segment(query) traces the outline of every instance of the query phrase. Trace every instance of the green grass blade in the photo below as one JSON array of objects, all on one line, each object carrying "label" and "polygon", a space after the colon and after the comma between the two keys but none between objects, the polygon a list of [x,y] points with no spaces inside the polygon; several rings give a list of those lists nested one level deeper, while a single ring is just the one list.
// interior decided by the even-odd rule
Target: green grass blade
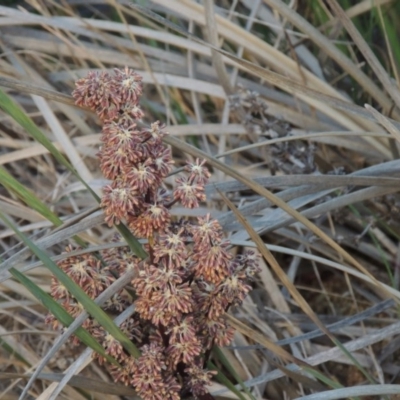
[{"label": "green grass blade", "polygon": [[[305,367],[304,370],[317,379],[329,386],[335,389],[345,388],[344,387],[344,386],[339,383],[338,382],[327,377],[322,373],[321,373],[315,369]],[[357,397],[355,398],[351,398],[349,399],[356,400],[361,400]]]},{"label": "green grass blade", "polygon": [[245,392],[251,399],[256,400],[254,396],[251,394],[250,390],[246,386],[243,381],[232,366],[228,360],[225,356],[223,352],[218,346],[214,346],[213,349],[213,354],[222,364],[234,378],[242,388]]},{"label": "green grass blade", "polygon": [[344,386],[337,382],[327,377],[322,373],[315,369],[304,367],[304,371],[309,373],[311,375],[318,379],[322,382],[331,387],[335,389],[341,388],[345,387]]},{"label": "green grass blade", "polygon": [[119,329],[108,315],[72,280],[68,276],[65,272],[60,269],[48,255],[30,240],[12,223],[8,219],[1,211],[0,213],[0,217],[8,228],[12,229],[20,239],[42,262],[44,266],[48,268],[51,272],[67,289],[92,317],[127,350],[130,354],[136,358],[140,355],[140,351],[138,349],[123,332]]},{"label": "green grass blade", "polygon": [[143,247],[140,243],[132,234],[125,225],[121,224],[117,225],[116,227],[121,235],[125,240],[130,248],[134,253],[134,254],[140,258],[144,259],[148,256]]},{"label": "green grass blade", "polygon": [[[52,297],[24,275],[14,268],[11,268],[9,271],[13,277],[28,289],[30,293],[36,297],[52,315],[66,327],[70,326],[75,319],[56,301]],[[115,365],[119,365],[115,359],[107,354],[102,346],[84,328],[78,327],[74,333],[83,343]]]},{"label": "green grass blade", "polygon": [[[35,140],[41,144],[51,153],[54,158],[77,178],[86,188],[96,200],[98,202],[100,202],[100,198],[80,176],[78,173],[62,154],[57,149],[53,144],[42,132],[31,119],[4,91],[0,89],[0,107],[27,131]],[[147,255],[138,241],[126,227],[122,225],[116,227],[123,237],[124,237],[132,251],[139,257],[143,258],[147,257]]]},{"label": "green grass blade", "polygon": [[36,211],[40,214],[45,218],[51,222],[57,227],[63,224],[62,220],[55,214],[32,192],[14,178],[2,167],[0,167],[0,182],[9,192],[13,192],[19,198],[27,205],[32,209]]},{"label": "green grass blade", "polygon": [[33,365],[21,355],[18,351],[18,349],[13,348],[0,337],[0,346],[14,358],[19,361],[29,366],[30,367]]},{"label": "green grass blade", "polygon": [[217,371],[216,379],[221,383],[225,385],[228,389],[235,393],[240,400],[247,400],[243,395],[227,377],[222,373],[218,367],[214,365],[211,361],[208,361],[207,365],[210,370],[213,370]]},{"label": "green grass blade", "polygon": [[83,183],[86,185],[72,166],[67,160],[57,149],[52,143],[41,131],[32,120],[31,118],[27,116],[24,112],[4,91],[0,89],[0,107],[25,129],[34,139],[45,147],[53,156],[57,161],[68,169],[72,173]]},{"label": "green grass blade", "polygon": [[[61,226],[64,222],[46,206],[38,197],[10,175],[3,167],[0,167],[0,182],[8,191],[13,193],[32,209],[36,211],[52,223],[57,227]],[[86,245],[85,241],[78,237],[79,236],[74,236],[74,240],[75,240],[77,244],[84,248]]]},{"label": "green grass blade", "polygon": [[55,159],[76,177],[87,189],[98,202],[100,201],[99,197],[81,177],[78,173],[68,161],[57,149],[53,144],[42,132],[31,119],[4,91],[0,89],[0,107],[27,131],[34,139],[45,147]]}]

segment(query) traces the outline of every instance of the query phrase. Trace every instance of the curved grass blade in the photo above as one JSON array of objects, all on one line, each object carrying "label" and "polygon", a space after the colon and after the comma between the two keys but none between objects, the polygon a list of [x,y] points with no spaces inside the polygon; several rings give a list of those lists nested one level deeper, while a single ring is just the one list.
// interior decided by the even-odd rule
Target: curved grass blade
[{"label": "curved grass blade", "polygon": [[48,255],[21,232],[18,229],[15,225],[8,220],[4,213],[0,212],[0,217],[8,228],[13,230],[20,239],[42,262],[44,266],[48,268],[51,272],[67,289],[92,317],[128,351],[132,356],[136,358],[140,356],[140,352],[138,349],[130,340],[115,324],[107,314],[75,283],[71,280],[65,272],[60,269]]},{"label": "curved grass blade", "polygon": [[82,179],[77,172],[66,159],[57,149],[53,144],[41,131],[32,120],[31,118],[26,115],[23,111],[4,91],[0,89],[0,107],[26,130],[34,139],[45,147],[53,156],[56,160],[66,168],[83,183],[94,196],[98,197],[87,184]]},{"label": "curved grass blade", "polygon": [[[8,191],[13,193],[31,208],[36,211],[40,214],[45,218],[51,222],[57,227],[63,225],[63,221],[46,206],[34,193],[29,190],[14,178],[2,167],[0,167],[0,182]],[[86,242],[77,236],[73,236],[76,243],[84,248],[86,247]]]},{"label": "curved grass blade", "polygon": [[[97,393],[101,393],[122,396],[136,396],[134,400],[138,400],[135,389],[118,384],[105,382],[85,376],[79,375],[75,375],[70,380],[68,384],[73,387],[83,389],[88,392],[91,391]],[[53,382],[60,382],[66,376],[62,373],[41,373],[37,379]],[[32,374],[0,372],[0,380],[21,379],[29,379]]]},{"label": "curved grass blade", "polygon": [[221,371],[221,370],[210,361],[208,361],[207,365],[210,370],[213,370],[217,371],[216,379],[221,383],[225,385],[228,389],[235,393],[240,400],[248,400],[235,386]]},{"label": "curved grass blade", "polygon": [[[355,358],[331,333],[320,320],[318,317],[301,295],[293,284],[288,278],[270,251],[265,246],[257,232],[252,228],[245,218],[230,200],[219,190],[219,193],[228,206],[233,212],[239,221],[245,228],[254,242],[257,244],[257,247],[262,255],[277,275],[283,284],[289,291],[297,303],[314,323],[318,326],[321,331],[325,333],[328,337],[353,363],[364,375],[371,383],[375,383],[373,378],[360,364]],[[234,319],[228,315],[231,323]],[[308,366],[309,372],[312,373],[312,369]],[[255,336],[261,336],[256,334]]]},{"label": "curved grass blade", "polygon": [[14,348],[7,343],[2,339],[0,337],[0,346],[7,352],[11,355],[17,360],[27,365],[28,366],[32,366],[32,364],[22,355]]},{"label": "curved grass blade", "polygon": [[[131,0],[119,0],[125,5],[137,11],[153,20],[194,41],[220,53],[237,63],[264,80],[285,90],[316,99],[337,109],[339,109],[370,120],[374,119],[361,107],[350,102],[321,92],[277,73],[269,70],[237,56],[211,44],[186,30],[180,27],[176,24],[147,8],[135,3]],[[398,126],[398,122],[394,121],[394,125]]]},{"label": "curved grass blade", "polygon": [[[14,268],[10,268],[9,272],[13,275],[12,276],[28,289],[31,294],[35,296],[52,315],[66,327],[70,326],[75,319],[57,302],[49,295],[27,277]],[[111,363],[118,366],[120,364],[112,357],[107,354],[102,346],[93,338],[88,331],[81,327],[76,329],[75,334],[85,345],[91,348],[91,349],[105,358]]]},{"label": "curved grass blade", "polygon": [[213,355],[218,358],[218,359],[239,384],[245,392],[249,397],[250,399],[255,400],[256,400],[254,396],[251,393],[249,389],[244,383],[243,381],[232,366],[222,351],[218,346],[214,346],[213,349]]},{"label": "curved grass blade", "polygon": [[121,235],[125,240],[130,248],[134,253],[134,254],[140,258],[144,259],[148,256],[143,247],[140,243],[132,234],[125,225],[121,224],[120,223],[117,227],[118,230]]},{"label": "curved grass blade", "polygon": [[57,227],[61,226],[64,222],[46,206],[37,196],[14,178],[2,167],[0,167],[0,182],[8,191],[13,193],[31,208],[36,211],[40,214],[45,218],[51,222]]},{"label": "curved grass blade", "polygon": [[[32,120],[31,118],[27,116],[24,112],[5,92],[0,89],[0,107],[27,131],[35,140],[41,144],[52,154],[54,158],[77,178],[86,188],[91,194],[97,202],[100,202],[100,198],[80,176],[79,174],[46,136],[41,131]],[[127,228],[121,224],[117,228],[131,249],[138,257],[143,258],[147,257],[147,254],[137,240]]]}]

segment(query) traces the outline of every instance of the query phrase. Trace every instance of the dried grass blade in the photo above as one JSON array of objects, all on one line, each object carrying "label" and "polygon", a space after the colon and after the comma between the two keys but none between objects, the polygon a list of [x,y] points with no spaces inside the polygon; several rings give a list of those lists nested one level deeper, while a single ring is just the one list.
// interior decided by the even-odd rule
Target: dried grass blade
[{"label": "dried grass blade", "polygon": [[[34,295],[44,306],[48,310],[65,326],[69,326],[74,323],[74,318],[58,303],[48,294],[23,274],[18,271],[14,268],[10,268],[10,273],[28,289],[30,293]],[[107,354],[102,346],[82,327],[75,327],[75,334],[84,344],[100,354],[107,359],[110,363],[118,365],[115,359]],[[42,369],[43,367],[47,364],[43,364]]]},{"label": "dried grass blade", "polygon": [[341,388],[305,396],[299,397],[294,400],[330,400],[345,399],[356,396],[371,396],[394,395],[398,395],[400,392],[400,385],[390,384],[386,384],[382,385],[368,385],[351,387]]},{"label": "dried grass blade", "polygon": [[240,377],[237,373],[235,369],[231,364],[228,359],[223,352],[218,346],[214,346],[212,350],[213,354],[214,357],[221,362],[221,363],[239,384],[244,392],[248,394],[248,395],[252,400],[256,400],[249,390],[244,384],[244,383]]},{"label": "dried grass blade", "polygon": [[[80,375],[74,375],[68,382],[69,386],[82,389],[93,392],[123,396],[130,396],[135,399],[139,399],[136,395],[134,389],[121,385],[106,382]],[[56,382],[60,382],[66,375],[59,373],[41,373],[36,379]],[[0,375],[0,380],[19,379],[29,379],[32,374],[14,373],[1,372]]]},{"label": "dried grass blade", "polygon": [[[30,387],[37,378],[47,363],[54,357],[56,353],[69,338],[73,334],[78,330],[82,329],[81,326],[88,316],[88,312],[84,312],[69,324],[64,326],[68,327],[58,339],[53,344],[51,348],[47,353],[45,357],[42,358],[41,362],[37,367],[35,371],[31,376],[20,397],[21,400],[27,393]],[[94,300],[96,304],[100,306],[106,302],[111,297],[128,283],[133,278],[134,270],[132,269],[131,271],[127,271],[127,273],[116,281],[102,293],[99,297]],[[104,353],[104,349],[101,345],[101,352],[92,346],[88,346],[93,350],[100,354]],[[118,365],[115,361],[111,357],[111,363]]]},{"label": "dried grass blade", "polygon": [[299,29],[308,35],[309,38],[315,43],[334,60],[360,84],[372,97],[378,101],[385,110],[389,111],[392,106],[391,102],[386,95],[377,85],[333,44],[326,36],[322,35],[320,31],[303,18],[281,0],[263,0],[291,22]]},{"label": "dried grass blade", "polygon": [[[316,371],[309,365],[302,360],[296,358],[279,346],[268,340],[261,334],[247,326],[229,314],[226,314],[225,317],[228,321],[230,325],[243,334],[251,338],[264,347],[272,352],[277,356],[285,360],[292,362],[305,370],[315,376]],[[264,356],[270,364],[279,369],[284,374],[299,383],[315,390],[323,390],[324,386],[317,382],[303,375],[301,375],[281,365],[272,358],[265,354]],[[332,381],[328,384],[335,386]]]},{"label": "dried grass blade", "polygon": [[246,336],[252,339],[264,347],[272,352],[277,356],[284,360],[292,362],[300,366],[304,367],[308,367],[309,365],[301,360],[296,358],[282,348],[266,338],[263,335],[249,327],[240,321],[236,318],[229,314],[225,314],[225,317],[231,326]]},{"label": "dried grass blade", "polygon": [[[52,232],[51,234],[37,240],[36,245],[43,250],[53,245],[69,238],[88,229],[90,229],[104,222],[104,217],[101,211],[85,218],[80,222],[62,229],[61,231]],[[16,264],[21,262],[29,256],[30,252],[29,248],[26,247],[3,261],[0,265],[0,272],[2,276],[0,274],[0,283],[9,278],[9,276],[5,276],[4,272]]]},{"label": "dried grass blade", "polygon": [[[367,309],[349,317],[345,317],[338,321],[328,325],[327,328],[332,332],[342,329],[363,321],[372,316],[380,313],[390,308],[395,306],[395,302],[391,299],[387,299],[376,304]],[[278,340],[275,344],[282,346],[290,344],[313,339],[324,335],[325,334],[318,329],[312,331],[292,337],[284,339]],[[228,348],[233,349],[243,350],[260,349],[264,347],[260,345],[250,345],[248,346],[228,346]],[[268,246],[272,251],[271,246]],[[231,243],[235,245],[235,242]]]},{"label": "dried grass blade", "polygon": [[[399,110],[400,108],[400,90],[394,85],[389,76],[358,30],[356,28],[351,20],[338,3],[337,0],[327,0],[329,4],[336,14],[355,43],[374,72],[375,74],[391,97]],[[376,99],[376,93],[371,93],[374,99]],[[391,106],[388,110],[385,106],[386,111],[390,111]]]},{"label": "dried grass blade", "polygon": [[[65,374],[61,381],[58,384],[54,383],[44,390],[36,400],[48,400],[54,396],[57,397],[65,387],[68,383],[71,378],[85,368],[92,360],[91,356],[93,351],[89,348],[86,348],[83,352],[65,372]],[[117,317],[112,321],[116,326],[120,326],[126,319],[130,317],[134,310],[133,304],[125,310]]]},{"label": "dried grass blade", "polygon": [[[398,322],[377,331],[372,334],[368,334],[360,338],[352,340],[344,344],[344,345],[349,352],[353,352],[364,348],[370,345],[374,344],[398,334],[400,331],[400,323]],[[328,350],[306,358],[304,361],[314,366],[319,365],[328,361],[332,361],[339,357],[342,352],[337,346]],[[285,376],[282,371],[277,369],[252,379],[245,382],[246,386],[253,386],[261,384],[259,383],[270,382]],[[294,371],[298,371],[300,367],[294,364],[286,366]],[[223,393],[219,391],[218,393],[212,393],[215,395]]]},{"label": "dried grass blade", "polygon": [[[208,40],[214,47],[218,47],[218,30],[216,21],[215,17],[214,0],[206,0],[204,4],[204,8],[206,20],[206,24],[208,32]],[[216,70],[219,82],[223,88],[227,96],[233,94],[233,89],[223,61],[221,53],[211,49],[213,63]]]},{"label": "dried grass blade", "polygon": [[381,5],[378,0],[374,0],[374,4],[376,7],[378,12],[380,23],[381,24],[385,39],[386,48],[387,48],[390,61],[392,70],[393,73],[398,87],[400,86],[400,80],[399,73],[394,56],[392,46],[389,39],[386,25],[382,13]]},{"label": "dried grass blade", "polygon": [[[32,95],[31,96],[34,102],[40,111],[44,119],[56,138],[63,148],[65,153],[75,170],[78,171],[83,180],[86,182],[94,178],[88,168],[80,156],[78,151],[72,143],[69,137],[47,101],[42,96]],[[18,55],[12,52],[12,56],[8,56],[11,60],[12,64],[16,69],[23,72],[25,78],[37,82],[38,85],[45,87],[48,85],[45,79],[39,74]]]},{"label": "dried grass blade", "polygon": [[[6,214],[11,216],[20,218],[28,221],[28,224],[21,229],[25,230],[27,226],[41,224],[43,223],[43,217],[39,213],[35,211],[29,206],[24,206],[23,204],[15,202],[9,199],[5,201],[0,200],[0,207]],[[0,238],[4,238],[4,231],[0,234]]]},{"label": "dried grass blade", "polygon": [[70,279],[66,273],[59,268],[47,254],[32,242],[23,234],[19,230],[14,224],[10,222],[4,214],[0,212],[0,217],[9,228],[14,230],[16,234],[19,238],[43,263],[51,272],[68,290],[93,318],[103,326],[105,330],[111,334],[115,339],[119,340],[123,347],[134,357],[138,357],[141,353],[130,340],[113,322],[110,318],[75,282]]},{"label": "dried grass blade", "polygon": [[56,226],[62,225],[62,220],[47,207],[34,193],[30,191],[23,185],[9,174],[4,168],[0,167],[0,182],[8,191],[13,193],[30,207],[35,210],[45,218]]},{"label": "dried grass blade", "polygon": [[[327,259],[322,257],[316,256],[312,254],[302,252],[288,248],[279,246],[271,245],[267,245],[269,250],[293,256],[298,256],[305,259],[314,261],[323,265],[334,268],[345,273],[355,277],[363,281],[368,283],[373,284],[373,281],[368,277],[358,272],[355,268],[349,267]],[[397,304],[400,302],[400,292],[390,286],[383,283],[379,283],[384,286],[386,291],[392,293],[392,298],[398,298]],[[253,245],[252,243],[247,241],[243,242],[239,241],[235,241],[232,243],[240,244],[244,246],[249,246]],[[254,244],[255,248],[257,246]]]},{"label": "dried grass blade", "polygon": [[[287,288],[293,298],[299,306],[318,327],[323,332],[327,335],[336,346],[340,348],[347,357],[349,357],[357,367],[367,378],[370,382],[374,382],[374,380],[370,375],[346,349],[329,331],[317,316],[310,306],[284,272],[275,258],[265,245],[261,238],[247,221],[236,208],[234,204],[221,192],[219,192],[223,199],[239,220],[243,225],[250,236],[265,259],[272,268],[285,287]],[[263,336],[258,334],[258,336]]]},{"label": "dried grass blade", "polygon": [[374,117],[400,144],[400,130],[386,117],[378,111],[368,104],[365,104],[365,107]]},{"label": "dried grass blade", "polygon": [[36,86],[23,81],[14,80],[7,77],[0,77],[0,86],[6,87],[17,91],[23,93],[36,95],[40,96],[49,100],[53,100],[59,102],[72,106],[76,108],[82,108],[75,105],[74,99],[69,95],[54,91],[54,90],[47,89]]},{"label": "dried grass blade", "polygon": [[300,213],[289,206],[283,201],[264,187],[245,177],[232,168],[222,163],[200,150],[176,138],[170,136],[165,138],[164,137],[165,142],[183,151],[196,157],[205,158],[209,164],[237,180],[243,183],[256,192],[286,212],[309,229],[328,244],[344,258],[371,279],[374,283],[380,287],[382,287],[373,275],[368,271],[354,258],[319,228]]},{"label": "dried grass blade", "polygon": [[86,182],[57,149],[52,143],[41,131],[32,120],[32,119],[28,117],[18,105],[14,103],[10,97],[5,92],[0,89],[0,107],[25,129],[32,137],[46,148],[60,164],[67,168],[87,189],[98,202],[99,198],[95,192],[88,186]]},{"label": "dried grass blade", "polygon": [[79,172],[80,175],[85,182],[89,181],[94,178],[92,174],[80,155],[76,147],[75,147],[65,131],[60,122],[56,117],[54,113],[48,103],[44,98],[35,95],[31,95],[38,108],[42,112],[43,118],[44,118],[54,134],[57,140],[63,148],[63,152],[67,155],[75,170]]}]

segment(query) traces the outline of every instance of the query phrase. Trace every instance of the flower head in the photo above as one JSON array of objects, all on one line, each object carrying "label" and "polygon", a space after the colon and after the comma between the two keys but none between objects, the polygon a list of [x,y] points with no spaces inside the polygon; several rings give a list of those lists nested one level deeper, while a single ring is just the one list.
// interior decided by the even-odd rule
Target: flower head
[{"label": "flower head", "polygon": [[179,400],[179,392],[181,388],[175,378],[166,373],[167,368],[164,353],[164,349],[159,345],[153,342],[149,345],[146,345],[141,348],[142,354],[137,361],[135,370],[130,382],[135,388],[138,393],[143,399],[153,400],[160,400],[164,399],[171,400]]},{"label": "flower head", "polygon": [[147,238],[152,237],[155,231],[163,230],[166,226],[170,217],[169,212],[166,208],[161,205],[147,204],[145,209],[142,213],[137,216],[130,216],[128,223],[129,227],[135,236],[142,238]]},{"label": "flower head", "polygon": [[188,178],[177,178],[176,181],[177,186],[174,191],[174,198],[180,201],[183,206],[189,208],[195,208],[199,207],[199,202],[205,201],[206,197],[204,192],[204,188],[202,185],[195,183],[191,183]]},{"label": "flower head", "polygon": [[187,374],[186,381],[187,386],[189,387],[192,393],[195,397],[203,395],[208,393],[207,386],[211,386],[211,378],[218,373],[215,371],[210,371],[206,370],[195,364],[193,364],[185,369],[185,373]]},{"label": "flower head", "polygon": [[198,224],[192,225],[191,230],[193,235],[193,239],[198,246],[203,242],[209,243],[213,242],[217,242],[222,240],[223,236],[222,228],[217,220],[211,218],[212,215],[208,214],[204,217],[198,217]]},{"label": "flower head", "polygon": [[124,123],[130,124],[135,122],[136,121],[140,121],[144,117],[144,113],[140,106],[134,103],[125,103],[121,105],[119,112],[118,120]]},{"label": "flower head", "polygon": [[[110,249],[106,249],[101,252],[101,255],[104,261],[107,265],[110,271],[115,271],[118,275],[122,275],[128,270],[133,269],[137,271],[139,270],[139,265],[141,260],[132,252],[130,248],[126,246],[122,247],[117,247],[117,246]],[[116,242],[120,240],[118,236],[115,240]]]},{"label": "flower head", "polygon": [[142,93],[142,77],[126,66],[124,70],[114,69],[115,75],[115,80],[118,92],[122,103],[132,103],[134,104],[138,102],[138,100]]},{"label": "flower head", "polygon": [[102,142],[104,142],[107,147],[111,147],[120,148],[126,151],[128,151],[140,143],[140,139],[137,134],[136,124],[134,123],[129,124],[125,122],[109,122],[103,126],[102,135]]},{"label": "flower head", "polygon": [[195,163],[193,163],[187,162],[186,168],[184,169],[190,173],[189,177],[189,181],[195,181],[199,184],[201,185],[205,185],[208,181],[211,175],[207,168],[203,166],[206,162],[206,160],[202,160],[198,158],[197,158]]},{"label": "flower head", "polygon": [[85,106],[95,111],[100,118],[104,121],[113,120],[117,114],[122,100],[117,88],[115,80],[106,72],[90,71],[86,77],[76,81],[76,88],[72,94],[77,105]]},{"label": "flower head", "polygon": [[156,168],[151,159],[147,159],[146,161],[142,162],[132,165],[126,166],[122,171],[126,181],[133,188],[137,190],[142,194],[146,193],[148,189],[152,188],[154,186],[158,184],[158,178],[156,174]]},{"label": "flower head", "polygon": [[194,266],[196,277],[201,277],[208,282],[214,283],[218,283],[229,275],[230,260],[232,259],[231,253],[228,253],[227,249],[230,244],[229,241],[215,241],[210,244],[203,241],[196,246],[193,256],[193,260],[195,261],[195,266]]},{"label": "flower head", "polygon": [[110,185],[105,186],[103,189],[103,197],[100,205],[104,210],[106,217],[106,221],[110,226],[118,224],[128,216],[128,213],[133,213],[140,202],[140,198],[137,190],[133,188],[127,183],[121,180],[117,180]]},{"label": "flower head", "polygon": [[195,361],[196,357],[200,355],[202,348],[201,344],[198,338],[194,337],[192,341],[176,342],[169,345],[166,351],[170,361],[174,366],[181,362],[185,364],[191,364]]},{"label": "flower head", "polygon": [[188,251],[185,243],[182,236],[183,228],[175,234],[170,231],[166,232],[160,235],[157,241],[154,246],[154,252],[155,262],[159,262],[163,258],[167,259],[169,265],[173,265],[177,268],[185,264],[188,257]]},{"label": "flower head", "polygon": [[156,168],[157,172],[160,176],[160,177],[164,178],[171,172],[172,166],[175,163],[172,159],[171,150],[162,146],[158,146],[153,149],[153,156],[154,164]]}]

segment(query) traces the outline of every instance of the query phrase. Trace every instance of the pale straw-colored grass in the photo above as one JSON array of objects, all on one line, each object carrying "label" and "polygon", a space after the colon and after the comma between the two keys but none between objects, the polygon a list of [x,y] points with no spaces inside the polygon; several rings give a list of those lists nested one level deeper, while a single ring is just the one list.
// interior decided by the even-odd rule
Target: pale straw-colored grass
[{"label": "pale straw-colored grass", "polygon": [[[396,310],[399,303],[399,184],[400,96],[397,65],[386,24],[388,12],[397,11],[393,0],[361,1],[344,12],[335,0],[314,2],[329,15],[324,23],[310,13],[311,7],[281,0],[233,1],[156,0],[145,2],[107,0],[59,2],[28,0],[22,8],[0,5],[0,84],[77,171],[85,183],[98,195],[105,182],[99,171],[96,154],[100,141],[100,124],[90,112],[74,107],[70,94],[74,80],[92,70],[129,66],[142,75],[145,84],[144,107],[148,116],[146,123],[161,117],[172,135],[165,140],[173,147],[178,168],[186,158],[205,157],[214,173],[207,190],[209,201],[194,212],[177,208],[173,213],[191,217],[211,212],[222,223],[236,249],[257,248],[264,256],[254,290],[242,306],[226,316],[237,331],[233,345],[221,351],[256,399],[291,399],[343,398],[373,394],[379,398],[400,392],[398,358],[400,330]],[[17,240],[12,230],[2,225],[0,236],[3,251],[0,272],[0,341],[0,398],[17,400],[22,393],[34,399],[84,399],[89,392],[93,399],[129,399],[133,392],[116,385],[92,360],[90,348],[71,348],[64,342],[74,327],[57,338],[44,323],[45,309],[8,271],[14,266],[44,290],[49,291],[50,272]],[[106,248],[114,232],[104,227],[102,213],[86,187],[6,113],[0,112],[0,165],[52,210],[64,223],[57,229],[41,214],[4,187],[0,194],[0,209],[39,247],[57,262],[63,247],[77,235],[88,243],[87,252]],[[256,92],[267,107],[265,117],[273,124],[277,118],[291,127],[281,135],[255,124],[260,116],[253,112],[252,131],[244,124],[246,101],[232,111],[229,106],[239,86]],[[376,12],[383,24],[378,29],[387,48],[371,48],[352,21],[361,21]],[[216,398],[239,398],[216,380],[210,390]],[[290,153],[299,149],[314,155],[313,170],[301,169],[305,161]],[[330,321],[346,323],[340,329],[329,331]],[[251,397],[238,385],[242,398]],[[317,329],[317,337],[302,336]],[[284,166],[274,172],[272,165]],[[129,314],[119,316],[119,324]]]}]

